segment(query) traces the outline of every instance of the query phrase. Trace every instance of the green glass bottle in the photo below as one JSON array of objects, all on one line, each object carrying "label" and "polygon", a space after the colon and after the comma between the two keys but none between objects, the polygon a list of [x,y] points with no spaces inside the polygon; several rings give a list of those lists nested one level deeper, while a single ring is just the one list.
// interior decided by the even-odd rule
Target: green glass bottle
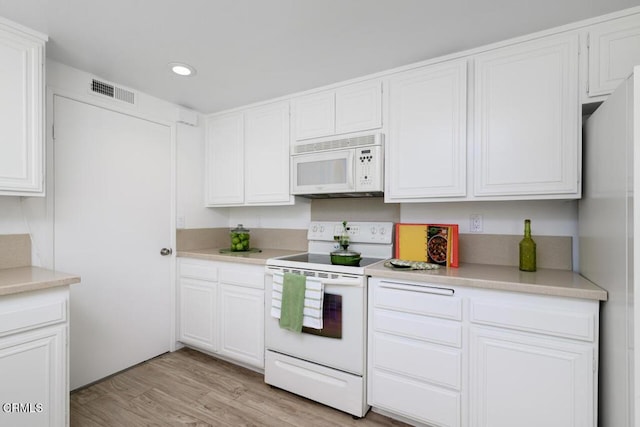
[{"label": "green glass bottle", "polygon": [[531,237],[531,219],[525,219],[524,237],[519,244],[519,269],[523,271],[533,272],[536,271],[536,243]]}]

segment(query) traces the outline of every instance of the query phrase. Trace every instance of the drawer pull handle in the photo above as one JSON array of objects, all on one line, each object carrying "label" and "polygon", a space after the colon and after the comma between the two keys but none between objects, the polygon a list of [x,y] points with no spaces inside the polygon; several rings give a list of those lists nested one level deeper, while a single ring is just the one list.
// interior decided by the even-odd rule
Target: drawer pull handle
[{"label": "drawer pull handle", "polygon": [[448,296],[454,296],[454,290],[449,288],[443,288],[430,286],[414,285],[410,285],[387,282],[382,281],[380,287],[383,288],[422,293],[439,295]]}]

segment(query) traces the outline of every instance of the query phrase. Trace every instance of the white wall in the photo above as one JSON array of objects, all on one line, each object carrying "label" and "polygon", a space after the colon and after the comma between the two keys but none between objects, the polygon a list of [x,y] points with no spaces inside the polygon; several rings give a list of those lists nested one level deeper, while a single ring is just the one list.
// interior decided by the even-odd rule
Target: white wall
[{"label": "white wall", "polygon": [[532,219],[532,235],[571,236],[577,238],[577,201],[512,201],[484,202],[475,201],[471,202],[447,203],[435,203],[401,204],[401,221],[422,223],[441,222],[457,223],[461,233],[470,233],[470,214],[480,214],[483,218],[483,234],[510,234],[514,235],[523,234],[524,226],[524,219]]},{"label": "white wall", "polygon": [[[265,207],[205,208],[203,200],[204,182],[204,128],[201,116],[197,127],[176,124],[176,217],[182,219],[186,228],[233,227],[240,222],[249,228],[280,228],[303,229],[308,226],[311,217],[312,201],[300,197],[294,206]],[[570,236],[574,238],[574,265],[577,265],[577,201],[526,201],[522,202],[469,202],[400,204],[401,222],[444,222],[459,223],[461,233],[469,233],[469,214],[483,214],[484,233],[497,234],[522,234],[524,218],[531,218],[533,234]],[[33,261],[35,265],[51,266],[53,258],[53,223],[51,198],[34,198],[0,197],[0,234],[31,233],[34,251]],[[51,90],[91,100],[102,101],[88,93],[88,83],[92,75],[53,61],[47,61],[47,85]],[[162,121],[173,122],[176,116],[177,106],[150,96],[137,92],[139,101],[133,112]],[[51,104],[48,100],[47,118],[48,152],[48,192],[50,192],[51,169]]]},{"label": "white wall", "polygon": [[[481,214],[483,218],[483,233],[517,235],[523,234],[524,226],[524,219],[532,219],[532,235],[567,236],[577,239],[577,201],[552,200],[542,201],[457,202],[445,203],[405,203],[400,205],[400,221],[420,223],[439,222],[459,224],[460,233],[469,233],[469,215],[474,214]],[[302,229],[307,227],[311,217],[312,201],[302,198],[298,198],[295,206],[267,207],[237,207],[229,208],[229,219],[226,225],[233,226],[240,222],[248,227],[269,228],[283,228]],[[331,201],[338,210],[342,202],[346,203],[352,199],[336,199]]]},{"label": "white wall", "polygon": [[25,220],[24,214],[21,202],[22,197],[4,196],[0,196],[0,234],[24,234],[29,233],[28,225]]},{"label": "white wall", "polygon": [[204,208],[204,186],[205,182],[204,169],[205,148],[204,139],[204,123],[201,116],[197,127],[190,126],[178,123],[176,128],[177,138],[177,224],[178,228],[198,228],[227,227],[229,223],[229,208]]},{"label": "white wall", "polygon": [[470,233],[470,222],[469,215],[474,214],[481,214],[483,218],[483,233],[490,234],[523,235],[524,229],[524,219],[531,219],[532,235],[534,239],[536,235],[555,236],[571,236],[573,244],[573,265],[577,268],[578,264],[578,214],[577,201],[573,200],[569,201],[553,200],[547,201],[539,201],[470,202],[448,203],[435,203],[401,204],[401,222],[409,222],[422,223],[439,222],[459,224],[459,232],[464,233]]},{"label": "white wall", "polygon": [[239,207],[229,208],[229,219],[228,226],[234,226],[238,224],[242,224],[248,228],[274,228],[305,229],[309,226],[310,218],[311,200],[297,197],[295,205],[289,206],[255,207]]},{"label": "white wall", "polygon": [[[524,219],[531,219],[534,241],[536,235],[545,236],[570,236],[573,240],[573,265],[578,267],[578,217],[577,200],[540,200],[538,201],[461,202],[441,203],[408,203],[400,204],[400,222],[411,223],[451,223],[458,224],[461,233],[470,233],[470,214],[481,214],[483,219],[483,234],[522,235],[524,230]],[[298,198],[295,206],[271,207],[247,207],[229,208],[229,221],[227,226],[232,227],[239,223],[249,228],[281,228],[304,229],[309,225],[314,202],[303,198]],[[340,212],[342,205],[351,206],[352,199],[331,199],[332,208]],[[388,221],[397,221],[397,218],[387,218]],[[351,217],[356,215],[349,207]]]},{"label": "white wall", "polygon": [[[52,155],[53,151],[53,144],[51,131],[53,111],[52,93],[60,94],[107,108],[152,120],[170,124],[175,122],[180,107],[137,91],[137,106],[131,106],[119,103],[90,94],[88,90],[90,81],[92,77],[102,78],[51,60],[47,60],[46,69],[48,94],[46,115],[47,119],[46,131],[47,139],[47,198],[23,198],[22,203],[15,197],[0,197],[0,231],[7,235],[10,230],[31,233],[33,252],[32,263],[36,265],[53,268],[53,205],[52,201],[53,167]],[[176,147],[175,157],[176,193],[176,213],[186,219],[186,226],[190,228],[228,226],[228,212],[223,209],[210,209],[204,208],[202,188],[204,184],[204,136],[201,123],[196,127],[180,124],[175,125]]]},{"label": "white wall", "polygon": [[[33,198],[12,196],[0,196],[0,234],[29,234],[33,236],[33,231],[38,228],[39,224],[37,221],[31,222],[27,220],[29,209],[29,200]],[[44,265],[40,256],[40,251],[32,237],[32,265]]]}]

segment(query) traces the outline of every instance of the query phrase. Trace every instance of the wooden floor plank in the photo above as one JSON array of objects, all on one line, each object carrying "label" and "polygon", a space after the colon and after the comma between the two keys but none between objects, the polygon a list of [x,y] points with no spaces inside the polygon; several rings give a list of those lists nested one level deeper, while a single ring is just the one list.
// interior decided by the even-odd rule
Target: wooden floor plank
[{"label": "wooden floor plank", "polygon": [[71,427],[84,427],[193,426],[197,427],[216,426],[306,427],[343,426],[365,427],[376,426],[407,426],[405,424],[371,412],[361,419],[355,419],[350,415],[307,399],[265,384],[263,375],[188,348],[183,349],[150,360],[83,389],[72,392],[70,400]]}]

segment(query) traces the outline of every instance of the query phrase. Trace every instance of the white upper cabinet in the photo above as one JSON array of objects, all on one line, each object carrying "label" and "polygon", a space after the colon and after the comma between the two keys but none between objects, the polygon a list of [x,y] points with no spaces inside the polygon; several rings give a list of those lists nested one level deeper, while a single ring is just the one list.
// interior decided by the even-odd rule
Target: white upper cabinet
[{"label": "white upper cabinet", "polygon": [[280,102],[251,109],[245,113],[245,204],[271,204],[278,203],[287,204],[292,202],[292,197],[290,193],[289,170],[289,102]]},{"label": "white upper cabinet", "polygon": [[580,142],[580,106],[578,92],[578,34],[547,37],[492,50],[475,56],[475,100],[473,112],[474,122],[474,195],[483,198],[505,199],[534,198],[580,198],[579,176]]},{"label": "white upper cabinet", "polygon": [[208,117],[207,122],[207,143],[206,166],[207,194],[205,206],[277,205],[293,204],[294,199],[290,194],[289,169],[289,101],[284,101],[251,108],[240,112]]},{"label": "white upper cabinet", "polygon": [[295,135],[297,140],[300,140],[330,135],[334,134],[335,124],[335,92],[331,91],[295,98],[293,101],[292,107],[295,115]]},{"label": "white upper cabinet", "polygon": [[414,201],[427,201],[432,198],[464,197],[466,193],[466,161],[467,59],[462,59],[424,67],[394,75],[389,80],[389,136],[386,143],[388,155],[385,200],[389,202]]},{"label": "white upper cabinet", "polygon": [[44,54],[47,37],[27,29],[0,17],[0,195],[31,196],[44,196]]},{"label": "white upper cabinet", "polygon": [[242,112],[221,116],[211,117],[206,120],[206,206],[216,206],[241,205],[244,201],[244,120]]},{"label": "white upper cabinet", "polygon": [[380,80],[375,80],[341,87],[336,89],[298,97],[292,100],[292,106],[294,117],[294,133],[296,141],[339,134],[376,129],[382,127],[382,84]]},{"label": "white upper cabinet", "polygon": [[361,131],[379,128],[382,126],[382,85],[381,81],[374,81],[342,87],[335,90],[335,133],[338,134]]},{"label": "white upper cabinet", "polygon": [[640,64],[640,14],[638,14],[595,25],[588,31],[588,46],[589,50],[588,61],[588,97],[611,94],[622,80],[631,74],[633,66]]}]

